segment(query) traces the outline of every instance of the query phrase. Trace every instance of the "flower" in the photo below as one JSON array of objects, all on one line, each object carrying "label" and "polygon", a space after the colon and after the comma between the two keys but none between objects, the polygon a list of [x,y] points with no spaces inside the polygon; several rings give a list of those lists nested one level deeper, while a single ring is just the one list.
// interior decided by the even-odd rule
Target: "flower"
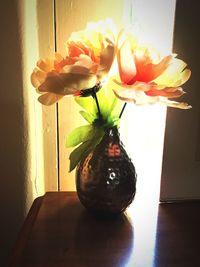
[{"label": "flower", "polygon": [[95,64],[96,68],[95,70],[98,80],[101,80],[109,71],[113,62],[115,55],[115,27],[111,20],[107,19],[108,20],[100,21],[93,23],[91,22],[87,24],[86,30],[72,33],[67,43],[67,47],[69,56],[73,58],[82,55],[89,60]]},{"label": "flower", "polygon": [[[81,160],[100,143],[105,134],[105,130],[111,128],[118,128],[120,120],[127,103],[125,102],[132,102],[138,105],[160,103],[170,106],[183,109],[187,109],[191,107],[187,104],[169,100],[175,98],[182,96],[184,92],[181,86],[190,78],[191,72],[184,61],[177,59],[175,54],[165,56],[162,58],[157,50],[151,47],[140,43],[138,38],[131,34],[125,35],[124,31],[119,32],[116,43],[115,38],[116,34],[111,19],[88,24],[85,30],[72,33],[66,43],[66,55],[64,56],[57,53],[48,58],[39,60],[36,67],[33,71],[31,77],[31,81],[36,90],[41,95],[38,99],[43,105],[50,105],[55,103],[67,95],[73,95],[75,100],[82,108],[80,112],[81,116],[87,121],[87,124],[74,129],[68,137],[66,144],[67,147],[77,147],[70,153],[70,171],[74,169]],[[115,69],[110,70],[114,60],[116,55],[118,66],[118,74],[110,78],[104,84],[104,78],[112,73]],[[114,146],[109,148],[109,153],[114,155],[118,153]]]},{"label": "flower", "polygon": [[78,92],[93,87],[103,80],[104,76],[106,76],[109,71],[115,56],[115,49],[114,36],[107,25],[107,21],[102,21],[87,26],[85,30],[83,31],[72,33],[67,43],[67,56],[63,57],[59,53],[55,53],[51,58],[42,59],[37,62],[37,66],[33,71],[31,78],[32,85],[34,86],[41,95],[38,99],[42,104],[50,105],[56,102],[66,95],[78,95]]},{"label": "flower", "polygon": [[180,103],[167,99],[170,98],[175,98],[179,97],[185,93],[180,86],[188,80],[191,74],[190,69],[185,69],[186,63],[181,60],[176,58],[175,55],[169,55],[160,59],[160,55],[158,51],[153,48],[138,43],[137,39],[133,36],[130,35],[125,37],[124,32],[120,32],[117,44],[117,56],[119,75],[113,78],[114,84],[114,92],[117,97],[127,102],[133,102],[137,105],[160,102],[170,106],[185,109],[192,107],[185,103]]}]

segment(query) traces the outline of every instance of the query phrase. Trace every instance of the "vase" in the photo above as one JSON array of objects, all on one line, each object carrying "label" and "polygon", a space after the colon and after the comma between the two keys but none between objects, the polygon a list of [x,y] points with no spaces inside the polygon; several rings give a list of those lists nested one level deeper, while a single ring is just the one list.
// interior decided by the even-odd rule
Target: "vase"
[{"label": "vase", "polygon": [[120,137],[117,127],[106,129],[105,134],[101,141],[94,150],[89,152],[82,160],[79,164],[76,171],[76,187],[78,196],[80,201],[86,208],[94,213],[109,215],[119,214],[125,210],[130,205],[134,198],[136,190],[136,173],[135,168],[124,147],[120,139]]}]

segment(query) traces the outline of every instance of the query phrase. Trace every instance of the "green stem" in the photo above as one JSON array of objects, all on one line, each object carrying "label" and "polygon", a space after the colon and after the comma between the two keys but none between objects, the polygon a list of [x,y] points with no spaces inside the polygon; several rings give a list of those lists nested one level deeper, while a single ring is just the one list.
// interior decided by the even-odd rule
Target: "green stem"
[{"label": "green stem", "polygon": [[102,118],[101,111],[100,113],[100,108],[97,96],[94,87],[92,90],[92,97],[94,98],[97,108],[99,120],[103,119]]},{"label": "green stem", "polygon": [[119,117],[121,120],[122,115],[127,104],[125,101],[125,104],[124,104],[120,114]]}]

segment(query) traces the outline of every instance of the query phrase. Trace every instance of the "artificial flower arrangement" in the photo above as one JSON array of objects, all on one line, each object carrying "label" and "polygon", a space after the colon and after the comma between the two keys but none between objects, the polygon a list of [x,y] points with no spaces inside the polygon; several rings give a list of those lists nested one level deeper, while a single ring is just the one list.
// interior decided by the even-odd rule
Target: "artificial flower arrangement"
[{"label": "artificial flower arrangement", "polygon": [[[186,68],[186,63],[177,58],[175,54],[168,55],[161,58],[159,53],[154,47],[144,45],[134,34],[128,33],[122,30],[116,35],[110,26],[112,23],[108,20],[93,23],[89,23],[84,31],[72,33],[66,44],[66,57],[56,53],[51,57],[39,60],[31,76],[32,84],[40,95],[38,99],[43,105],[51,105],[57,102],[66,96],[74,97],[75,101],[82,107],[81,114],[88,124],[74,129],[67,139],[66,144],[67,147],[77,147],[70,153],[70,171],[74,169],[86,154],[94,149],[100,142],[105,134],[105,129],[111,127],[115,127],[119,128],[120,119],[127,102],[137,105],[160,103],[172,107],[183,109],[188,109],[192,107],[186,103],[170,100],[181,96],[185,93],[181,87],[189,78],[191,74],[190,70]],[[117,61],[117,73],[113,73],[113,66]]]}]

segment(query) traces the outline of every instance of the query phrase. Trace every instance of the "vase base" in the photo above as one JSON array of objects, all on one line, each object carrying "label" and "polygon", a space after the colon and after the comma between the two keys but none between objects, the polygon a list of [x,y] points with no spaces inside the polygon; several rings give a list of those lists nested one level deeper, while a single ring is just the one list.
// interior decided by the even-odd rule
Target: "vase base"
[{"label": "vase base", "polygon": [[112,199],[104,197],[105,198],[95,198],[95,196],[89,197],[89,195],[85,196],[86,195],[82,192],[78,191],[78,196],[80,201],[85,208],[96,216],[103,217],[112,217],[117,216],[123,213],[126,209],[132,202],[134,199],[135,193],[134,193],[127,197],[123,199],[121,198],[114,198]]},{"label": "vase base", "polygon": [[118,212],[111,212],[99,210],[90,209],[86,208],[87,212],[94,218],[100,220],[111,220],[116,219],[124,215],[123,212],[124,211]]}]

